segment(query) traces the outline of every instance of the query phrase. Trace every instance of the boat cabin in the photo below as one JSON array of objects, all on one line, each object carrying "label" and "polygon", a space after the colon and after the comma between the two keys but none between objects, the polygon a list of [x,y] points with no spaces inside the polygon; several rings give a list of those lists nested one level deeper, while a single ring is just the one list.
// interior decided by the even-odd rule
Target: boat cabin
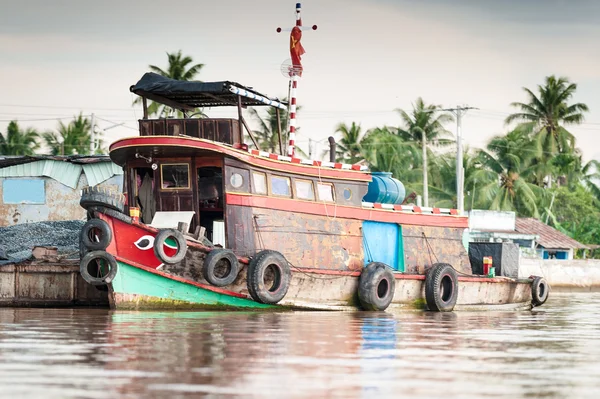
[{"label": "boat cabin", "polygon": [[[249,151],[244,139],[244,131],[254,146],[258,146],[242,114],[242,109],[251,106],[273,106],[278,110],[287,108],[287,104],[277,99],[271,99],[251,89],[232,82],[215,82],[209,83],[176,81],[148,72],[130,91],[143,97],[144,118],[139,121],[140,142],[127,140],[127,145],[119,146],[119,141],[111,146],[111,157],[125,169],[124,191],[128,193],[128,207],[140,207],[140,222],[152,225],[156,212],[182,212],[187,215],[193,212],[192,220],[183,220],[190,224],[190,232],[194,232],[198,226],[205,228],[205,236],[212,242],[230,248],[240,255],[252,255],[256,252],[255,233],[256,221],[248,207],[252,198],[264,201],[275,200],[287,204],[292,213],[297,206],[304,207],[317,204],[361,206],[362,200],[368,189],[369,175],[351,170],[313,168],[292,163],[290,158],[283,156],[284,148],[280,130],[280,155]],[[238,119],[205,118],[197,108],[232,106],[238,107]],[[149,119],[148,114],[148,99],[166,105],[179,111],[180,118],[165,118]],[[285,161],[273,162],[273,155]],[[229,202],[224,198],[230,193]]]}]

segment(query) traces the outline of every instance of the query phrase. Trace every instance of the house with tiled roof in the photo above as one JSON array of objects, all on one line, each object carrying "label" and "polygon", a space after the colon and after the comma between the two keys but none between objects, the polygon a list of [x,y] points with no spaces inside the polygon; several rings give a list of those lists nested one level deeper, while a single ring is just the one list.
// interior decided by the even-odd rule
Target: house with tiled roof
[{"label": "house with tiled roof", "polygon": [[579,242],[535,218],[516,218],[515,229],[517,233],[524,234],[535,234],[537,237],[535,241],[535,249],[540,254],[543,259],[573,259],[574,255],[574,250],[579,249],[590,249],[588,246]]},{"label": "house with tiled roof", "polygon": [[471,210],[469,214],[469,242],[489,242],[493,243],[512,242],[519,245],[521,252],[536,254],[543,259],[562,259],[566,260],[573,259],[575,250],[579,249],[590,250],[588,246],[579,242],[548,225],[534,218],[517,218],[515,212],[478,210]]}]

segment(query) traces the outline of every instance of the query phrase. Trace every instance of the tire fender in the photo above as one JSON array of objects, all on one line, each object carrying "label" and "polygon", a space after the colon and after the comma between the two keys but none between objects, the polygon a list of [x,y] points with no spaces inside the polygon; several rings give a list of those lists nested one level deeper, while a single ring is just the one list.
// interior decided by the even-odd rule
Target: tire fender
[{"label": "tire fender", "polygon": [[548,297],[550,288],[546,280],[542,277],[534,276],[531,286],[532,302],[533,307],[539,306],[543,305],[546,301]]},{"label": "tire fender", "polygon": [[[160,261],[166,264],[175,264],[181,262],[185,258],[187,250],[187,242],[184,236],[180,231],[173,229],[163,229],[156,235],[153,249],[156,256]],[[165,252],[164,246],[167,239],[172,238],[176,242],[177,252],[172,256],[168,256]]]},{"label": "tire fender", "polygon": [[[263,250],[255,255],[251,260],[248,267],[247,280],[248,291],[253,299],[258,302],[268,304],[276,304],[284,298],[288,290],[291,280],[291,270],[288,262],[282,254],[276,251],[270,250]],[[273,281],[270,281],[270,277],[273,277]]]},{"label": "tire fender", "polygon": [[[117,262],[114,257],[105,251],[100,250],[89,252],[80,260],[80,273],[84,280],[90,284],[96,286],[110,284],[116,275],[118,270]],[[104,263],[98,263],[104,260]]]},{"label": "tire fender", "polygon": [[[209,283],[218,287],[223,287],[232,284],[236,279],[239,273],[240,265],[236,255],[229,249],[216,248],[209,252],[205,259],[202,271],[204,277]],[[224,275],[218,272],[222,267],[226,270]]]},{"label": "tire fender", "polygon": [[450,264],[444,263],[435,263],[429,270],[426,276],[425,283],[425,297],[428,308],[432,311],[445,312],[449,312],[453,310],[458,298],[458,279],[456,271]]},{"label": "tire fender", "polygon": [[87,221],[82,228],[80,234],[80,239],[81,243],[86,249],[91,251],[104,250],[106,249],[112,240],[112,231],[107,222],[101,219],[94,218]]},{"label": "tire fender", "polygon": [[363,310],[379,311],[383,311],[389,306],[393,299],[395,288],[395,278],[393,272],[390,267],[383,263],[379,262],[370,262],[362,271],[359,280],[358,295],[359,301]]}]

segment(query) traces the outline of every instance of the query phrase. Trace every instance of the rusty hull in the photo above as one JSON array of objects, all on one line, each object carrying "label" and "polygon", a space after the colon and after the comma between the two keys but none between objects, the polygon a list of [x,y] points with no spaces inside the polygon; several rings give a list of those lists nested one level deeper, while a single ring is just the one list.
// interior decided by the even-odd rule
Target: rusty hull
[{"label": "rusty hull", "polygon": [[106,291],[101,291],[84,281],[79,272],[79,260],[64,260],[56,263],[42,262],[25,262],[0,266],[0,306],[7,307],[62,307],[85,306],[97,306],[108,307],[108,296]]}]

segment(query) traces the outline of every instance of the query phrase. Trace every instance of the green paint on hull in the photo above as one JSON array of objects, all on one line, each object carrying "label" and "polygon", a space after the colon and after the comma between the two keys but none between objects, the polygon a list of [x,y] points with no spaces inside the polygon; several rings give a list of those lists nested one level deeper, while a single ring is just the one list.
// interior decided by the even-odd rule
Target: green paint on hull
[{"label": "green paint on hull", "polygon": [[262,304],[249,299],[236,297],[212,291],[174,280],[137,268],[122,262],[118,262],[118,271],[112,283],[112,293],[129,295],[136,298],[129,301],[119,301],[114,305],[118,309],[138,309],[143,308],[148,309],[152,308],[169,309],[216,309],[237,308],[266,309],[279,308],[278,306]]}]

